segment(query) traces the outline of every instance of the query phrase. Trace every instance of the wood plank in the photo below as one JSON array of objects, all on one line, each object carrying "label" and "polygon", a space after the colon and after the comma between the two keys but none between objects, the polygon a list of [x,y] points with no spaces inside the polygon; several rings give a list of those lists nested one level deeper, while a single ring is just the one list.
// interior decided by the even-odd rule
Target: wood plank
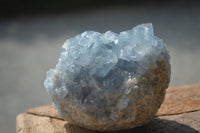
[{"label": "wood plank", "polygon": [[167,89],[165,99],[163,103],[157,113],[157,116],[163,115],[178,114],[192,111],[199,110],[200,110],[200,84],[193,84],[195,85],[190,85],[175,87],[169,88]]},{"label": "wood plank", "polygon": [[[200,132],[200,84],[194,84],[196,85],[191,85],[176,87],[168,88],[167,91],[164,103],[162,105],[157,114],[157,118],[155,118],[148,124],[143,126],[128,130],[124,131],[119,131],[125,133],[138,133],[142,132],[147,133],[166,133],[170,132],[183,133],[183,132],[188,133],[196,133]],[[39,107],[27,110],[26,112],[18,115],[16,121],[16,133],[99,133],[98,131],[94,131],[86,129],[73,125],[69,124],[68,122],[63,120],[62,118],[58,116],[52,104],[47,106]]]}]

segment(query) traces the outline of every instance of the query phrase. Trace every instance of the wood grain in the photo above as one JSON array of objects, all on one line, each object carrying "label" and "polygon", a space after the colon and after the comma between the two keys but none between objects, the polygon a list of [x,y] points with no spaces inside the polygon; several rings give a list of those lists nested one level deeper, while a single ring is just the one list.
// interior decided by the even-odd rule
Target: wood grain
[{"label": "wood grain", "polygon": [[[195,84],[193,85],[182,86],[176,87],[168,88],[164,102],[161,106],[157,113],[155,118],[149,123],[146,125],[132,129],[124,131],[120,131],[117,133],[142,133],[140,132],[149,133],[169,133],[167,132],[176,133],[200,133],[200,84]],[[99,133],[98,131],[94,131],[83,128],[73,125],[69,124],[68,122],[63,120],[62,118],[58,116],[52,104],[47,106],[39,107],[30,109],[23,113],[18,115],[16,119],[16,133]]]}]

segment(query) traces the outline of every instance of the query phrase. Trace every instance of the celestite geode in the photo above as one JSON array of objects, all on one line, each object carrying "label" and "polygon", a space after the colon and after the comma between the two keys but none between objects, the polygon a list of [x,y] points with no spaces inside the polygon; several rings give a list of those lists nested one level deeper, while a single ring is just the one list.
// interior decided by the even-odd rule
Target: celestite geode
[{"label": "celestite geode", "polygon": [[46,90],[49,94],[58,113],[60,115],[70,123],[91,129],[103,131],[128,129],[148,123],[154,116],[163,101],[165,95],[165,91],[168,86],[170,79],[170,72],[169,55],[167,50],[163,41],[154,35],[152,24],[143,24],[135,27],[130,30],[122,32],[118,34],[108,31],[102,34],[94,31],[87,31],[72,38],[67,40],[62,47],[60,58],[55,69],[51,69],[47,72],[47,76],[44,83]]}]

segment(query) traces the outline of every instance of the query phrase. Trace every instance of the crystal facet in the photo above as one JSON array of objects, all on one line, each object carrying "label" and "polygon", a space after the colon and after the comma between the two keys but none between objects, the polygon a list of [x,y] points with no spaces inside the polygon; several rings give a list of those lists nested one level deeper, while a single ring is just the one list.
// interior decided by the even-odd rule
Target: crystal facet
[{"label": "crystal facet", "polygon": [[47,72],[47,76],[44,85],[51,98],[58,113],[60,115],[70,123],[91,129],[103,131],[128,129],[145,124],[150,121],[157,111],[164,99],[165,91],[168,86],[170,79],[170,73],[169,54],[162,40],[154,36],[152,24],[143,24],[135,27],[130,30],[122,32],[118,34],[108,31],[102,34],[94,31],[87,31],[72,38],[67,40],[62,47],[60,57],[55,69],[51,69]]}]

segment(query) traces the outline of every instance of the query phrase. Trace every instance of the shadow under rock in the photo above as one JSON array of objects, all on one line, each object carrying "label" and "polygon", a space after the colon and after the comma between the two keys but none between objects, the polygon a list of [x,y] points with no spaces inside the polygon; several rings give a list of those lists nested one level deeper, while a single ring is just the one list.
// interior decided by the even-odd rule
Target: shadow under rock
[{"label": "shadow under rock", "polygon": [[103,132],[91,130],[80,127],[73,125],[66,123],[68,124],[65,124],[66,133],[200,133],[200,132],[186,125],[178,123],[179,122],[168,120],[158,118],[154,118],[151,122],[143,126],[134,128],[132,129],[120,131],[110,132]]}]

